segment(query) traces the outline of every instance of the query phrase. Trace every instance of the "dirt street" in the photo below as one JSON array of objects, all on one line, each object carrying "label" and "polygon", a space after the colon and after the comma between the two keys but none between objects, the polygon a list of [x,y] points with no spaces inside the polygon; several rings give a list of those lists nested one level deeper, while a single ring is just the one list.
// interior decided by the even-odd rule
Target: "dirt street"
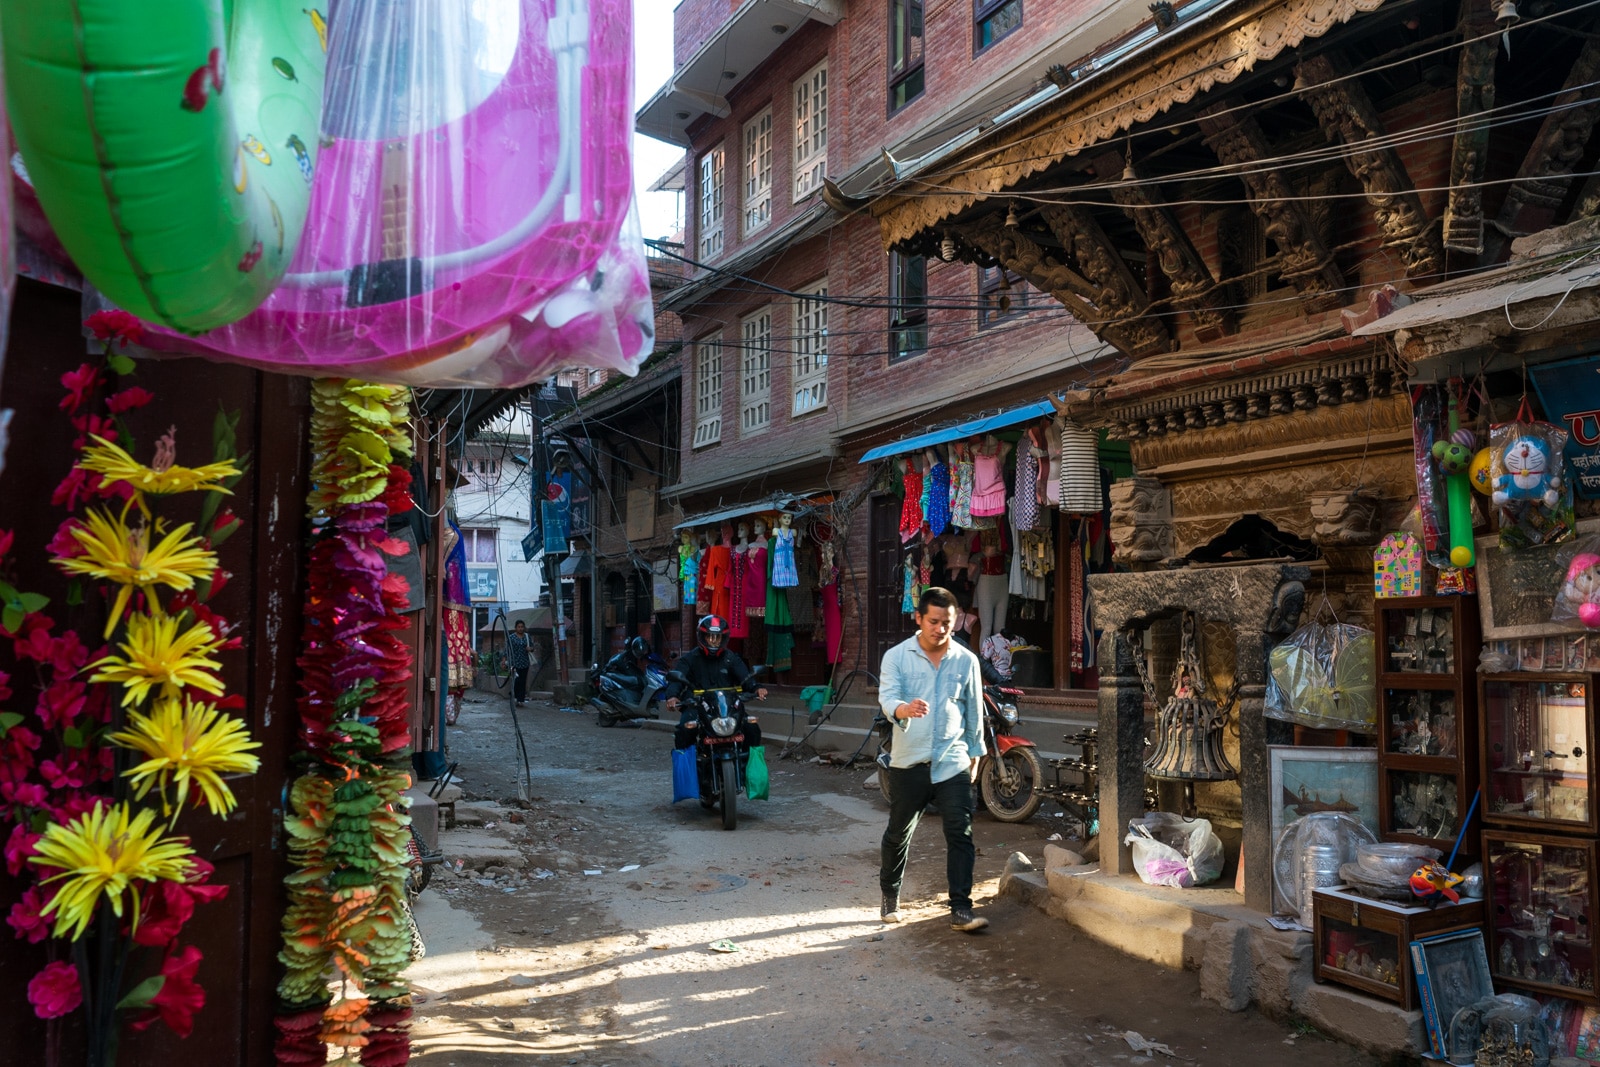
[{"label": "dirt street", "polygon": [[[1235,1016],[1199,999],[1197,979],[1119,955],[1031,908],[992,899],[1005,859],[1015,850],[1040,859],[1045,838],[1060,824],[1049,805],[1029,823],[1012,827],[979,814],[976,901],[993,925],[975,936],[951,931],[943,903],[945,851],[936,816],[918,827],[906,889],[907,923],[889,927],[878,922],[877,847],[888,812],[876,789],[861,788],[870,772],[774,758],[770,801],[741,801],[738,830],[729,833],[693,800],[670,805],[669,732],[597,728],[593,718],[532,701],[518,712],[533,755],[531,806],[516,805],[515,742],[508,707],[474,694],[449,738],[471,820],[495,825],[444,832],[442,849],[472,840],[514,844],[521,855],[482,872],[440,873],[420,900],[417,915],[430,950],[410,971],[418,993],[415,1059],[428,1065],[470,1067],[518,1062],[705,1067],[919,1064],[1081,1065],[1295,1063],[1297,1067],[1358,1067],[1371,1061],[1344,1046],[1248,1012]],[[1173,1052],[1137,1054],[1123,1034],[1130,1031]],[[708,946],[725,938],[737,950],[717,953]]]}]

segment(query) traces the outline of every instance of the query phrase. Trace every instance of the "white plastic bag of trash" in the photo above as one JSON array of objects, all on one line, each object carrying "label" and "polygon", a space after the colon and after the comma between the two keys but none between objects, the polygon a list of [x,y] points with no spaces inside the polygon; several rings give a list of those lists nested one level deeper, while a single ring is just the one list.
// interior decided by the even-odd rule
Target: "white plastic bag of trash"
[{"label": "white plastic bag of trash", "polygon": [[1135,1053],[1158,1053],[1168,1056],[1175,1056],[1173,1050],[1166,1044],[1150,1041],[1137,1032],[1129,1030],[1124,1033],[1123,1037],[1125,1041]]}]

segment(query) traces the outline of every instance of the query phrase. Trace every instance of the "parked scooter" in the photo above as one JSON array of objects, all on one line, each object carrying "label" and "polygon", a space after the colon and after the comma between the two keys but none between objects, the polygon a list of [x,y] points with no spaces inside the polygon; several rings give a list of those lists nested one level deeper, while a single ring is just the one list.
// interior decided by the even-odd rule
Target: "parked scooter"
[{"label": "parked scooter", "polygon": [[[752,669],[742,688],[720,688],[708,690],[688,690],[681,699],[695,717],[685,727],[693,732],[700,805],[708,811],[720,807],[723,829],[732,831],[737,825],[738,795],[746,790],[746,773],[751,747],[746,735],[747,727],[758,721],[746,712],[743,696],[757,687],[756,679],[768,669],[762,665]],[[688,679],[679,671],[669,671],[667,681],[688,685]]]},{"label": "parked scooter", "polygon": [[[1014,732],[1019,717],[1016,702],[1025,693],[1021,689],[988,683],[983,690],[985,755],[980,759],[977,778],[978,791],[985,807],[994,818],[1003,822],[1018,823],[1028,820],[1043,802],[1043,770],[1033,742]],[[893,729],[881,713],[875,723],[880,739],[878,783],[885,800],[889,801],[889,769]]]},{"label": "parked scooter", "polygon": [[[656,706],[668,680],[662,666],[655,662],[649,644],[641,637],[634,637],[622,652],[602,667],[597,663],[590,667],[596,693],[590,700],[597,711],[598,726],[609,727],[632,720],[660,718]],[[640,674],[632,669],[632,662],[649,657],[650,661],[644,669],[642,688]]]}]

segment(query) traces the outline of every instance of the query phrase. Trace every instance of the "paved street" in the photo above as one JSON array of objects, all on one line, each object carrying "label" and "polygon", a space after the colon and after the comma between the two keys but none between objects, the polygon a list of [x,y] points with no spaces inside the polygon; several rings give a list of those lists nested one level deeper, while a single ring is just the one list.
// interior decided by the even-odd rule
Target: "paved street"
[{"label": "paved street", "polygon": [[[494,824],[444,833],[445,855],[513,844],[487,872],[437,876],[417,908],[430,953],[410,973],[419,993],[415,1035],[418,1062],[469,1067],[519,1061],[625,1065],[755,1065],[984,1064],[1055,1065],[1296,1063],[1297,1067],[1356,1067],[1370,1062],[1343,1046],[1250,1013],[1231,1015],[1199,999],[1196,978],[1120,956],[1029,907],[991,899],[1006,858],[1015,849],[1040,858],[1050,812],[1018,828],[977,816],[979,909],[993,924],[978,936],[952,932],[942,905],[944,856],[936,818],[919,828],[907,885],[908,923],[895,928],[877,922],[877,845],[887,813],[877,791],[860,788],[870,772],[774,759],[770,802],[743,802],[736,832],[692,801],[668,804],[670,734],[653,730],[597,728],[593,719],[532,701],[519,714],[533,754],[531,808],[517,809],[514,770],[515,741],[506,705],[473,694],[449,740],[464,788],[463,821]],[[1173,1055],[1134,1053],[1128,1033],[1169,1046]],[[724,938],[737,948],[729,954],[708,948]]]}]

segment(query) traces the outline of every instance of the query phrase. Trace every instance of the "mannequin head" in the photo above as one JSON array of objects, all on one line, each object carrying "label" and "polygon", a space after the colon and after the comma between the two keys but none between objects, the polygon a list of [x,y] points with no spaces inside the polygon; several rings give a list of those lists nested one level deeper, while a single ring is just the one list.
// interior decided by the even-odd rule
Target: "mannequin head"
[{"label": "mannequin head", "polygon": [[737,525],[737,538],[740,543],[748,542],[749,528],[746,523],[742,522]]},{"label": "mannequin head", "polygon": [[731,523],[725,523],[721,525],[720,536],[720,542],[725,545],[731,544],[733,537],[734,529]]},{"label": "mannequin head", "polygon": [[778,520],[778,524],[781,529],[788,530],[792,528],[792,517],[788,512],[779,513]]},{"label": "mannequin head", "polygon": [[764,519],[758,518],[753,521],[753,534],[755,539],[764,539],[767,533],[767,525]]},{"label": "mannequin head", "polygon": [[692,538],[693,532],[689,529],[685,529],[680,532],[680,539],[682,546],[688,548],[693,546]]}]

